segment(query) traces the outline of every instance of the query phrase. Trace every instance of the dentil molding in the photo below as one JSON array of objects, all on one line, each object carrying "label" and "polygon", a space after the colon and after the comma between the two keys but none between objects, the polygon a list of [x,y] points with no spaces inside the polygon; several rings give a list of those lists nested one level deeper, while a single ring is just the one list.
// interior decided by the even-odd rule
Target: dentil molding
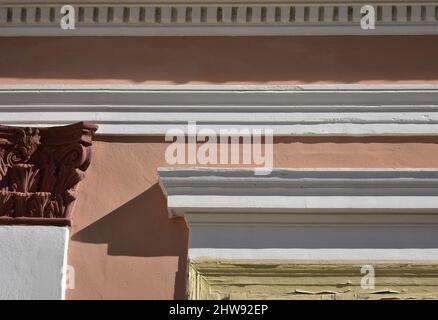
[{"label": "dentil molding", "polygon": [[[44,1],[32,0],[11,1],[4,0],[0,2],[0,36],[67,36],[71,35],[90,36],[143,35],[147,36],[162,35],[192,36],[205,35],[213,36],[222,35],[360,35],[385,34],[438,34],[438,2],[427,0],[420,1],[392,0],[359,1],[355,0],[297,1],[222,0],[194,1],[177,0],[171,1],[120,1],[102,0],[86,1],[74,0],[66,1],[48,0]],[[60,26],[60,7],[67,4],[75,7],[76,30],[63,30]],[[363,5],[374,5],[376,13],[376,29],[362,30],[360,26],[361,15],[360,10]]]}]

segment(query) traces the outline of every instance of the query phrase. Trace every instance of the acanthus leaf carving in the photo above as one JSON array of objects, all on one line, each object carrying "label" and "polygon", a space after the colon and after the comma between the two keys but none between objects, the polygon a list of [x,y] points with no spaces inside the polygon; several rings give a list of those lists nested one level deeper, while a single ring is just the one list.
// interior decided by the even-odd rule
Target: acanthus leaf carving
[{"label": "acanthus leaf carving", "polygon": [[71,213],[76,196],[76,189],[80,181],[84,179],[86,170],[90,163],[92,138],[97,128],[95,124],[81,122],[68,126],[44,128],[24,128],[4,126],[0,126],[0,222],[14,223],[15,220],[24,219],[33,223],[50,220],[62,225],[70,223]]}]

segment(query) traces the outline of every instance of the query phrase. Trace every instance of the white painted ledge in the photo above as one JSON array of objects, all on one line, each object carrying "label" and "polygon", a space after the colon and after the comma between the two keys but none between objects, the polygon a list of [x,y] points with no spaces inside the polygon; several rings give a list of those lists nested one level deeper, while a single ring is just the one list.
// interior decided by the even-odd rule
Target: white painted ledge
[{"label": "white painted ledge", "polygon": [[67,254],[69,231],[67,227],[42,226],[6,226],[0,226],[0,299],[21,300],[63,300],[65,292],[65,277],[67,265]]},{"label": "white painted ledge", "polygon": [[438,169],[275,169],[269,176],[256,176],[252,169],[233,169],[195,168],[189,169],[159,168],[160,185],[167,196],[168,206],[171,216],[183,216],[189,227],[189,258],[204,257],[227,259],[367,260],[438,260]]},{"label": "white painted ledge", "polygon": [[2,124],[22,126],[42,126],[63,125],[79,121],[92,121],[99,125],[99,134],[122,135],[164,135],[168,129],[177,128],[187,132],[187,122],[196,122],[198,130],[209,128],[218,132],[222,129],[271,129],[275,135],[347,135],[358,136],[381,135],[438,135],[438,85],[307,85],[295,86],[229,85],[203,85],[197,86],[187,85],[141,86],[106,85],[3,85],[0,88],[0,118]]},{"label": "white painted ledge", "polygon": [[168,207],[172,216],[182,216],[187,213],[200,212],[241,212],[310,213],[376,213],[438,213],[438,169],[274,169],[270,175],[255,175],[254,170],[249,168],[240,169],[200,168],[158,168],[160,183],[167,196]]}]

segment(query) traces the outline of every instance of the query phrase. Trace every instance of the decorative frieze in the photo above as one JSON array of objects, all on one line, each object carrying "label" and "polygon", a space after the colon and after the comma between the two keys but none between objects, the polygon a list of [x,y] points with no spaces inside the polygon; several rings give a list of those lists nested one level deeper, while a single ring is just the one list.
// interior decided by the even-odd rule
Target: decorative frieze
[{"label": "decorative frieze", "polygon": [[[398,34],[413,33],[417,34],[438,32],[438,1],[387,1],[383,0],[365,1],[275,1],[204,1],[200,2],[188,1],[163,1],[159,3],[151,1],[139,1],[127,3],[120,1],[68,1],[28,1],[23,1],[0,3],[0,35],[109,35],[281,35],[296,34],[300,35],[317,34]],[[377,26],[375,30],[360,30],[361,9],[362,5],[371,5],[375,7]],[[60,10],[66,3],[75,7],[76,29],[65,31],[59,27],[61,15]]]},{"label": "decorative frieze", "polygon": [[91,159],[91,153],[92,137],[97,128],[94,124],[81,122],[72,125],[60,127],[40,128],[0,126],[0,223],[15,224],[46,224],[69,225],[76,194],[76,187],[83,178]]}]

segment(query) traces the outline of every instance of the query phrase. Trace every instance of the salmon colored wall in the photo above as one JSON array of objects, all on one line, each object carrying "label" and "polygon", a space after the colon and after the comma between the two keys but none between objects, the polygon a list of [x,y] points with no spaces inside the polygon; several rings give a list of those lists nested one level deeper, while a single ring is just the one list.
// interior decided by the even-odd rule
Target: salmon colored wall
[{"label": "salmon colored wall", "polygon": [[205,83],[299,84],[310,83],[368,83],[391,82],[404,83],[423,82],[438,82],[438,36],[345,36],[341,37],[124,37],[117,38],[105,37],[0,38],[0,84],[11,83],[123,83],[128,84],[163,83],[170,84]]},{"label": "salmon colored wall", "polygon": [[[438,36],[396,36],[346,37],[183,37],[176,38],[156,37],[112,37],[0,38],[0,84],[25,84],[30,83],[51,84],[238,84],[375,83],[438,83]],[[164,155],[167,144],[163,142],[163,138],[113,137],[98,136],[94,146],[94,158],[85,180],[80,187],[80,195],[75,210],[67,262],[75,269],[75,289],[67,291],[67,299],[160,299],[185,298],[188,231],[184,221],[180,219],[170,220],[167,215],[166,200],[157,184],[157,167],[166,165]],[[306,138],[277,138],[274,148],[274,165],[280,167],[438,167],[438,138],[425,137],[405,138]]]},{"label": "salmon colored wall", "polygon": [[[67,291],[67,299],[160,299],[185,298],[188,231],[183,219],[169,219],[166,210],[166,200],[157,183],[157,167],[167,166],[164,156],[167,145],[162,138],[97,136],[93,148],[93,161],[81,186],[79,199],[75,209],[67,263],[75,268],[75,289]],[[317,138],[295,137],[291,138],[276,138],[274,148],[274,163],[277,167],[438,167],[438,137],[392,138]]]}]

